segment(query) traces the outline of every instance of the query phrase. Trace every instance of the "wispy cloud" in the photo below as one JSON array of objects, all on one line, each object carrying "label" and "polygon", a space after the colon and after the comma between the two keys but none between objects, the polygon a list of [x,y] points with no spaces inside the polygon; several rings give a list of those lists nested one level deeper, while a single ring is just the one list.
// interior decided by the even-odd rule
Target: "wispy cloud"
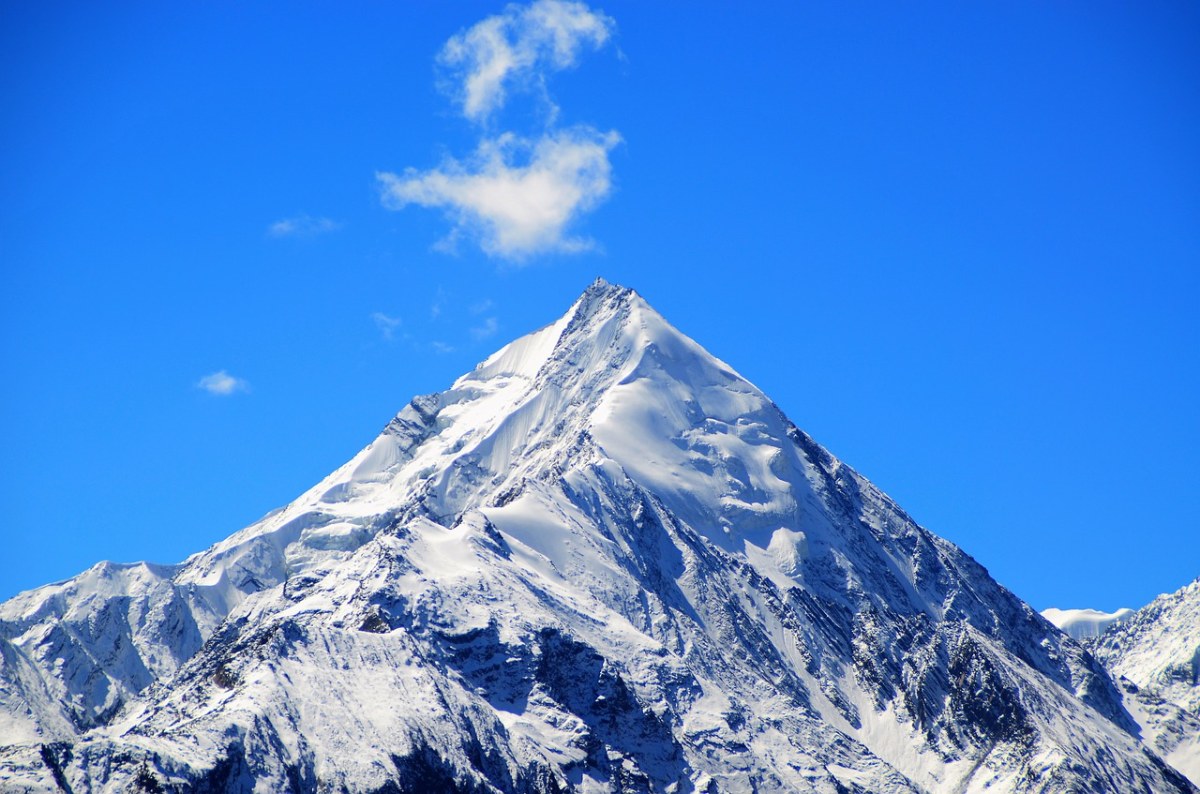
[{"label": "wispy cloud", "polygon": [[464,159],[448,158],[441,166],[429,170],[407,169],[402,173],[377,172],[384,205],[397,210],[413,205],[443,210],[453,227],[433,248],[452,254],[462,239],[475,240],[486,254],[516,262],[547,252],[574,253],[595,248],[591,240],[571,234],[572,224],[610,195],[612,187],[610,152],[622,139],[616,131],[603,132],[587,125],[556,129],[557,110],[545,90],[549,74],[574,66],[584,50],[602,48],[615,32],[614,20],[578,1],[538,0],[527,6],[512,4],[448,40],[438,58],[445,84],[467,120],[487,126],[492,114],[503,107],[510,91],[518,89],[539,91],[551,112],[540,133],[530,138],[509,132],[483,134],[474,154]]},{"label": "wispy cloud", "polygon": [[375,312],[369,315],[384,340],[392,341],[396,330],[402,323],[401,318],[390,316],[382,312]]},{"label": "wispy cloud", "polygon": [[447,300],[446,292],[443,287],[439,286],[436,292],[433,300],[430,305],[430,318],[435,319],[440,317],[444,311]]},{"label": "wispy cloud", "polygon": [[469,307],[469,312],[473,315],[477,315],[485,313],[495,305],[493,301],[489,298],[485,298]]},{"label": "wispy cloud", "polygon": [[455,352],[456,348],[453,346],[442,341],[433,341],[431,344],[432,349],[439,354],[447,354]]},{"label": "wispy cloud", "polygon": [[475,237],[487,254],[517,261],[542,252],[577,252],[592,247],[589,240],[568,235],[568,227],[579,215],[596,206],[611,193],[611,167],[607,154],[621,140],[616,132],[603,133],[584,127],[559,132],[532,142],[507,134],[483,142],[467,164],[451,159],[441,167],[423,173],[410,168],[402,175],[379,173],[385,205],[396,210],[412,204],[442,208],[454,225],[453,233]]},{"label": "wispy cloud", "polygon": [[470,328],[470,335],[476,341],[480,341],[494,335],[500,328],[496,317],[486,317],[480,325]]},{"label": "wispy cloud", "polygon": [[527,6],[509,4],[501,14],[489,17],[450,39],[440,53],[438,61],[445,71],[452,95],[468,119],[481,123],[504,105],[509,88],[532,88],[541,92],[552,112],[556,109],[545,94],[544,81],[547,74],[575,66],[582,48],[600,49],[609,39],[615,27],[613,20],[602,13],[592,11],[584,3],[559,0],[539,0]]},{"label": "wispy cloud", "polygon": [[341,223],[326,217],[315,217],[304,214],[287,218],[272,223],[267,230],[268,235],[275,238],[294,237],[311,237],[336,231],[342,228]]},{"label": "wispy cloud", "polygon": [[221,370],[202,377],[195,386],[212,394],[220,396],[228,396],[238,392],[245,392],[249,390],[249,384],[246,380],[230,375],[226,370]]}]

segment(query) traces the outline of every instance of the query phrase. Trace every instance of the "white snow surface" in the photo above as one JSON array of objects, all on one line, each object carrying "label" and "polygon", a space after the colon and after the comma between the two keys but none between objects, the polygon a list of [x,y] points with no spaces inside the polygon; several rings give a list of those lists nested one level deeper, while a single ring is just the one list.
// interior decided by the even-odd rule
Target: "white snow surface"
[{"label": "white snow surface", "polygon": [[1075,640],[1083,640],[1097,637],[1109,627],[1127,619],[1134,614],[1134,609],[1122,608],[1110,613],[1092,609],[1060,609],[1051,607],[1041,611],[1041,615]]},{"label": "white snow surface", "polygon": [[1088,641],[1087,645],[1118,679],[1125,693],[1125,705],[1142,728],[1144,739],[1170,763],[1200,786],[1200,578],[1173,593],[1164,594]]},{"label": "white snow surface", "polygon": [[959,549],[922,529],[881,492],[802,433],[758,389],[667,323],[634,292],[597,280],[560,320],[503,348],[439,394],[415,398],[365,449],[291,504],[176,566],[101,564],[74,579],[22,594],[0,606],[0,790],[122,792],[136,786],[182,791],[408,791],[921,792],[1197,791],[1159,757],[1180,747],[1147,747],[1113,680],[1079,645],[1063,637]]},{"label": "white snow surface", "polygon": [[1139,687],[1154,689],[1166,699],[1195,714],[1200,715],[1200,578],[1173,593],[1161,595],[1125,620],[1103,633],[1092,646],[1095,653],[1115,673],[1128,679]]}]

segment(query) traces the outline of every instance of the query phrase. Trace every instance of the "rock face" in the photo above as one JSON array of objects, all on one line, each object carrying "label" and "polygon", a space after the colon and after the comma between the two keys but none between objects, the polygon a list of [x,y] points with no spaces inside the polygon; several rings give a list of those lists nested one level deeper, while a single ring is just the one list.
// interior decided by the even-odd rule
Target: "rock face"
[{"label": "rock face", "polygon": [[1086,644],[1112,673],[1126,694],[1126,706],[1144,731],[1143,739],[1194,782],[1200,784],[1200,583],[1199,579],[1174,593],[1162,595],[1121,622],[1108,628]]},{"label": "rock face", "polygon": [[6,791],[369,792],[1195,792],[1195,787],[1137,738],[1139,729],[1108,673],[1091,655],[999,585],[965,552],[919,527],[892,501],[795,427],[763,393],[673,328],[631,290],[597,281],[559,321],[502,349],[442,393],[414,399],[366,449],[292,504],[177,566],[102,564],[68,582],[25,593],[0,606],[0,788]]}]

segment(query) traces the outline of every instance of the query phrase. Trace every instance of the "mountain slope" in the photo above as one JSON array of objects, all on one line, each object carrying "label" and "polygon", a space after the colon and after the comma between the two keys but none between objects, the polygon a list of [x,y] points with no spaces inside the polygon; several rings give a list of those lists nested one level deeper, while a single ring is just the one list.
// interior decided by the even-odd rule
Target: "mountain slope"
[{"label": "mountain slope", "polygon": [[1124,621],[1103,632],[1093,644],[1094,652],[1113,672],[1128,679],[1140,687],[1156,689],[1168,700],[1200,716],[1200,578],[1174,593],[1162,595]]},{"label": "mountain slope", "polygon": [[1125,692],[1127,708],[1142,728],[1148,743],[1195,782],[1200,783],[1200,583],[1199,579],[1173,593],[1162,595],[1120,623],[1112,626],[1088,643],[1088,647],[1116,676]]},{"label": "mountain slope", "polygon": [[4,686],[0,697],[16,738],[0,751],[0,782],[50,790],[309,791],[1083,791],[1196,791],[1134,736],[1139,731],[1108,674],[1090,655],[994,581],[964,552],[920,528],[893,502],[790,423],[760,391],[669,325],[634,292],[597,281],[559,321],[502,349],[442,393],[414,399],[364,451],[287,507],[177,566],[100,566],[72,581],[23,594],[0,607]]}]

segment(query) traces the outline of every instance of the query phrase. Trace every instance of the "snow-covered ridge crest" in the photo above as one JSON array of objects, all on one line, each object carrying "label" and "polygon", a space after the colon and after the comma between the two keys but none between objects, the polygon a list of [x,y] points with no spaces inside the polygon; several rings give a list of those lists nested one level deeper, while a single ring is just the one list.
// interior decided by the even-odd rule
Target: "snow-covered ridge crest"
[{"label": "snow-covered ridge crest", "polygon": [[889,498],[795,427],[762,392],[662,319],[636,292],[597,280],[558,321],[503,348],[441,393],[416,397],[359,454],[286,507],[174,567],[120,567],[28,593],[0,606],[0,736],[0,786],[118,792],[133,786],[161,790],[551,792],[576,791],[1007,791],[1120,790],[1195,791],[1143,743],[1115,685],[1094,659],[998,584],[970,556],[919,527]]}]

